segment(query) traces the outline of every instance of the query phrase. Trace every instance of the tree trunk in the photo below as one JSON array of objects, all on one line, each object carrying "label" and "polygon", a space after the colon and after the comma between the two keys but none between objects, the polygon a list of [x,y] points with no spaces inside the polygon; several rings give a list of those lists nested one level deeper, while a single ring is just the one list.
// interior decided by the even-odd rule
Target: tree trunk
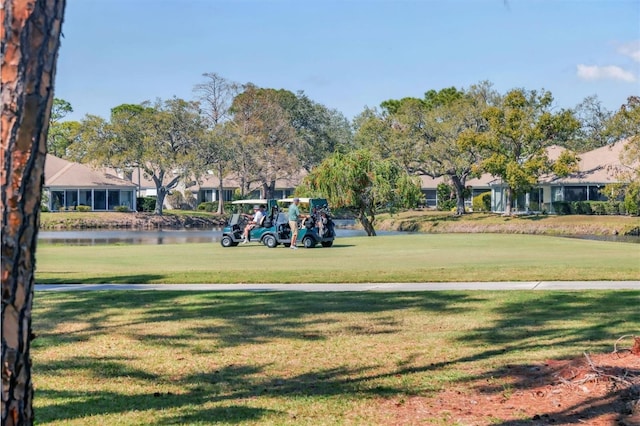
[{"label": "tree trunk", "polygon": [[169,191],[167,190],[165,186],[161,186],[157,188],[156,204],[155,207],[154,214],[161,216],[163,215],[163,208],[164,200],[166,196]]},{"label": "tree trunk", "polygon": [[458,176],[451,176],[451,179],[454,186],[456,197],[456,215],[464,215],[465,211],[464,197],[464,193],[465,189],[464,182],[460,180]]},{"label": "tree trunk", "polygon": [[375,236],[377,235],[373,225],[373,220],[369,220],[364,210],[360,210],[358,214],[358,220],[359,220],[368,236]]},{"label": "tree trunk", "polygon": [[46,150],[46,140],[53,97],[53,87],[65,0],[3,0],[0,15],[2,23],[1,35],[2,68],[0,97],[2,104],[0,119],[2,139],[2,254],[2,426],[33,425],[33,386],[31,376],[30,344],[32,339],[31,326],[31,314],[34,288],[35,258]]},{"label": "tree trunk", "polygon": [[511,208],[512,200],[512,196],[513,192],[511,187],[507,187],[505,190],[505,210],[504,214],[505,216],[509,216],[511,215],[512,207]]},{"label": "tree trunk", "polygon": [[218,162],[218,176],[219,180],[218,193],[218,203],[217,214],[221,215],[224,214],[224,199],[223,192],[224,194],[223,177],[224,177],[223,168],[222,162]]}]

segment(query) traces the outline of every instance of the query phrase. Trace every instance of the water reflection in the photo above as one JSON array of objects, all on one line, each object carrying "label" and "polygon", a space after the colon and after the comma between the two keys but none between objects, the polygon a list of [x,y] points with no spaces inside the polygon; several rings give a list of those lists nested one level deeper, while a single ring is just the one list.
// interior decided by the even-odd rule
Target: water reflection
[{"label": "water reflection", "polygon": [[[162,244],[197,243],[219,243],[222,235],[222,228],[216,229],[192,229],[158,230],[85,230],[63,231],[39,231],[38,236],[39,242],[51,244],[88,246],[93,245],[124,244],[150,244],[154,245]],[[341,221],[336,228],[336,238],[366,236],[366,232],[361,229],[355,229],[352,222]],[[571,236],[567,238],[573,238],[599,240],[629,243],[640,243],[640,237],[630,236]],[[378,235],[402,234],[402,232],[377,231]]]}]

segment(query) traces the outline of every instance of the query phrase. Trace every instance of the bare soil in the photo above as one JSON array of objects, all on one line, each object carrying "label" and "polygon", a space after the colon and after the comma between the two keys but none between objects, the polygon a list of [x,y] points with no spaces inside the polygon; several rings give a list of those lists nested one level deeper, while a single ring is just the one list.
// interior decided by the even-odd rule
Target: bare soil
[{"label": "bare soil", "polygon": [[[541,364],[506,366],[499,377],[494,376],[457,388],[447,389],[431,396],[410,397],[399,400],[380,400],[380,413],[386,413],[384,424],[399,425],[437,424],[446,425],[482,426],[487,425],[513,426],[550,425],[640,426],[640,337],[636,337],[634,346],[629,349],[616,349],[613,353],[593,354],[584,354],[568,360],[549,360]],[[389,423],[389,413],[393,414]]]}]

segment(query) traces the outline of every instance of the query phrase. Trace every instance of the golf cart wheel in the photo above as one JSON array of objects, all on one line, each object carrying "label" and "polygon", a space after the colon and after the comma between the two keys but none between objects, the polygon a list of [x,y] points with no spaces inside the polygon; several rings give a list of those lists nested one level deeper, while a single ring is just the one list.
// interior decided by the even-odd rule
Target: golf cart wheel
[{"label": "golf cart wheel", "polygon": [[305,248],[313,248],[316,244],[315,240],[313,238],[307,237],[308,238],[304,238],[303,241],[302,241]]},{"label": "golf cart wheel", "polygon": [[325,241],[321,243],[323,247],[332,247],[333,243],[333,241]]},{"label": "golf cart wheel", "polygon": [[276,238],[272,235],[266,235],[263,239],[263,244],[270,248],[274,248],[277,246],[277,242]]},{"label": "golf cart wheel", "polygon": [[232,238],[228,235],[224,235],[221,240],[220,242],[223,248],[224,247],[229,247],[234,246],[234,243]]}]

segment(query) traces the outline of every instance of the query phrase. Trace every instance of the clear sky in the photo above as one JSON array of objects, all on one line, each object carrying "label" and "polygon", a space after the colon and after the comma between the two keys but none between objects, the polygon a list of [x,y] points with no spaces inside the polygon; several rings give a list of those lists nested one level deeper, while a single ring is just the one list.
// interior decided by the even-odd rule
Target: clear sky
[{"label": "clear sky", "polygon": [[558,108],[573,108],[587,96],[597,95],[607,109],[616,110],[632,95],[640,95],[640,0],[225,0],[67,0],[56,80],[55,96],[71,102],[74,112],[65,119],[78,120],[88,113],[108,118],[112,107],[122,104],[172,98],[194,99],[193,86],[204,81],[202,73],[212,72],[237,83],[252,83],[261,87],[305,92],[311,100],[340,111],[350,119],[368,107],[378,107],[383,100],[423,96],[426,91],[454,86],[461,89],[488,79],[501,94],[513,88],[551,90]]}]

